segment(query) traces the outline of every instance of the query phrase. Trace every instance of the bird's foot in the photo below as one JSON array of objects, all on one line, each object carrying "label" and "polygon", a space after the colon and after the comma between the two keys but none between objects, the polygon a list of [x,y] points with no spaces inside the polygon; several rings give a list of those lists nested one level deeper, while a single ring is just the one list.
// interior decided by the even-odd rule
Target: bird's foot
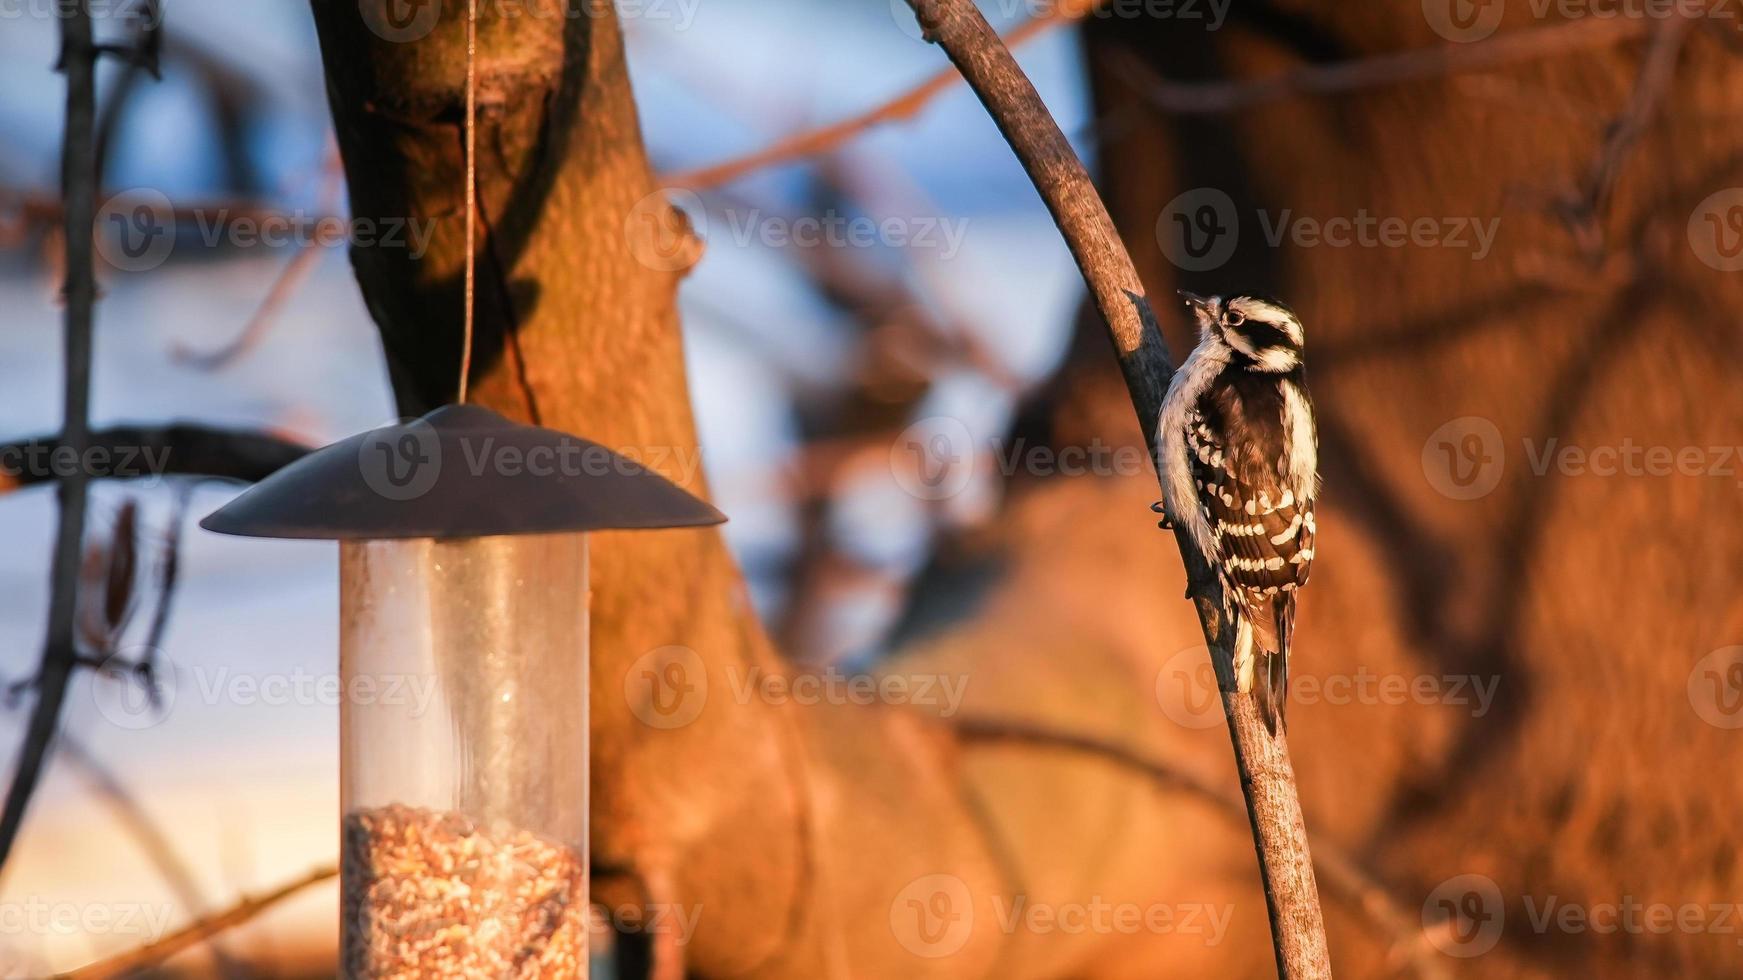
[{"label": "bird's foot", "polygon": [[1159,528],[1165,530],[1173,530],[1173,524],[1171,520],[1167,515],[1165,505],[1163,501],[1156,501],[1151,506],[1151,510],[1155,513],[1162,515],[1162,519],[1158,523]]}]

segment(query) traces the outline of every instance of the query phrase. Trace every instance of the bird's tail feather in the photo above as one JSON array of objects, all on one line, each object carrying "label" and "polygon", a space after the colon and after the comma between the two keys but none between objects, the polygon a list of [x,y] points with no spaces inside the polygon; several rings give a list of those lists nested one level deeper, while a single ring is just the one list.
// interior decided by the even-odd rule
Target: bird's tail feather
[{"label": "bird's tail feather", "polygon": [[1243,633],[1245,669],[1242,673],[1242,690],[1251,689],[1269,731],[1273,736],[1283,729],[1288,683],[1288,660],[1294,624],[1295,604],[1294,595],[1286,595],[1270,598],[1266,603],[1254,603],[1243,611]]},{"label": "bird's tail feather", "polygon": [[1259,662],[1254,673],[1253,693],[1268,730],[1274,736],[1285,727],[1285,710],[1287,699],[1287,664],[1286,655],[1279,653],[1262,653],[1257,654]]}]

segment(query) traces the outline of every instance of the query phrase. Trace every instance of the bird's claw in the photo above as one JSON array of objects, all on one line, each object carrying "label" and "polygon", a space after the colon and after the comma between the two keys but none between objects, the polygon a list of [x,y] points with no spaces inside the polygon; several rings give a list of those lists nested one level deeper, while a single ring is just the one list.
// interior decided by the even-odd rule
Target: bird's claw
[{"label": "bird's claw", "polygon": [[1151,510],[1155,513],[1162,515],[1162,519],[1158,523],[1158,527],[1163,530],[1173,530],[1173,524],[1167,515],[1165,505],[1163,501],[1156,501],[1151,506]]}]

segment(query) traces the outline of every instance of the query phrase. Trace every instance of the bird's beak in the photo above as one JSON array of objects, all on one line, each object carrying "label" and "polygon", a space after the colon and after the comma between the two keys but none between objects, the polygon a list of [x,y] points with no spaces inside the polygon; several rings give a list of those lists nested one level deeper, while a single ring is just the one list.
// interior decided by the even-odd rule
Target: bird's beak
[{"label": "bird's beak", "polygon": [[1208,317],[1212,314],[1215,304],[1214,299],[1201,296],[1185,290],[1177,290],[1177,294],[1196,315],[1203,317]]}]

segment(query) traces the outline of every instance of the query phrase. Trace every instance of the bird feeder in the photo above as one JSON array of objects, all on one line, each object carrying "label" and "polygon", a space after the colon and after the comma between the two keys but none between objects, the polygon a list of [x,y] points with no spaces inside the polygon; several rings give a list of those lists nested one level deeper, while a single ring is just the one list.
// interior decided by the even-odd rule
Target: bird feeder
[{"label": "bird feeder", "polygon": [[340,541],[342,975],[352,977],[585,977],[588,919],[588,531],[714,525],[726,518],[673,483],[596,443],[549,429],[519,425],[481,407],[457,406],[329,445],[280,471],[200,522],[207,530],[239,536]]}]

